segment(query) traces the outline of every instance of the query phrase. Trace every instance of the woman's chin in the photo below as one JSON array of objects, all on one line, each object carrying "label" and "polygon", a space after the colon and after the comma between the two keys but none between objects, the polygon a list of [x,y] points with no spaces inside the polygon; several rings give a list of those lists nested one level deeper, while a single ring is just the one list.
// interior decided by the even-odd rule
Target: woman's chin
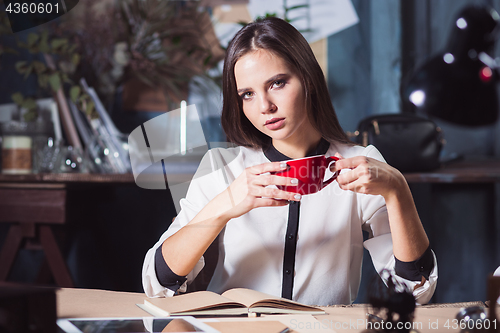
[{"label": "woman's chin", "polygon": [[285,133],[279,133],[276,132],[272,133],[265,133],[274,141],[282,141],[286,140],[289,136],[290,135],[285,135]]}]

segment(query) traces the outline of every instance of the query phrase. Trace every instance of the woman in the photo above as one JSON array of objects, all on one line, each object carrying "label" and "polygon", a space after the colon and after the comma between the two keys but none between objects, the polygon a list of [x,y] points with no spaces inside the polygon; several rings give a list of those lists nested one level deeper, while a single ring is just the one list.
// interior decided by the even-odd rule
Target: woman
[{"label": "woman", "polygon": [[[191,184],[185,199],[181,199],[181,211],[170,227],[146,256],[143,271],[143,284],[147,296],[171,296],[194,278],[204,265],[203,253],[220,233],[218,263],[208,289],[220,293],[231,288],[244,287],[295,300],[307,304],[324,305],[354,302],[360,282],[363,245],[369,250],[377,271],[387,268],[394,272],[397,278],[409,286],[420,303],[428,302],[434,291],[437,278],[437,266],[426,235],[418,216],[408,185],[400,172],[386,164],[374,146],[363,147],[352,144],[341,129],[330,100],[323,74],[307,42],[295,28],[279,18],[267,18],[247,25],[238,32],[228,47],[224,64],[222,125],[229,140],[240,147],[229,149],[215,149],[208,152]],[[272,174],[287,167],[282,161],[320,154],[339,157],[331,171],[342,171],[336,181],[319,192],[303,196],[277,189],[278,185],[297,186],[297,180]],[[370,239],[363,242],[362,230],[369,231]]]}]

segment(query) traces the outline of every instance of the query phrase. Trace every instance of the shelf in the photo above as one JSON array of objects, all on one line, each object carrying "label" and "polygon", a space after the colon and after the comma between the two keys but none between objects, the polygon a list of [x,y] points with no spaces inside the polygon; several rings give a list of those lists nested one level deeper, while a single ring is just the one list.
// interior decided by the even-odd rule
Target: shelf
[{"label": "shelf", "polygon": [[[482,159],[468,160],[464,160],[452,162],[436,170],[428,172],[408,173],[403,173],[409,183],[485,183],[500,182],[500,159],[486,159]],[[40,185],[55,184],[99,183],[106,184],[134,184],[134,178],[132,174],[98,174],[76,173],[49,173],[45,174],[8,175],[4,174],[0,174],[0,187],[7,187],[9,183],[18,185],[23,183],[30,184],[39,183]],[[169,173],[167,177],[175,177],[172,180],[178,183],[190,181],[192,177],[193,173]]]},{"label": "shelf", "polygon": [[[101,184],[135,184],[135,182],[133,174],[99,174],[77,173],[45,173],[40,174],[10,175],[0,174],[0,187],[14,187],[18,188],[22,187],[39,188],[57,188],[64,187],[67,185],[92,184],[96,185]],[[170,179],[176,183],[189,182],[194,174],[187,174],[180,173],[167,175]]]},{"label": "shelf", "polygon": [[477,159],[463,160],[451,162],[436,170],[428,172],[414,173],[403,173],[409,183],[487,183],[500,182],[500,159],[479,158]]},{"label": "shelf", "polygon": [[132,174],[99,174],[77,173],[42,173],[40,174],[8,175],[4,174],[0,174],[0,183],[90,183],[133,183],[134,179]]}]

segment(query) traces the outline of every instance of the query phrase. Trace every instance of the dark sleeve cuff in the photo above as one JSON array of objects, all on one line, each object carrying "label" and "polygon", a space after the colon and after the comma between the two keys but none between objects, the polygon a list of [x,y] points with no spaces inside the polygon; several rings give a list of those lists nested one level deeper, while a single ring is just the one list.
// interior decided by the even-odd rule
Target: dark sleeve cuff
[{"label": "dark sleeve cuff", "polygon": [[165,261],[162,254],[162,246],[159,246],[155,253],[155,269],[157,278],[160,284],[175,292],[179,289],[182,284],[187,280],[187,278],[173,273]]},{"label": "dark sleeve cuff", "polygon": [[404,262],[399,260],[395,257],[395,271],[396,275],[408,280],[412,281],[416,281],[420,282],[423,276],[427,281],[434,266],[434,258],[431,249],[429,244],[429,246],[424,253],[420,258],[414,261],[408,262]]}]

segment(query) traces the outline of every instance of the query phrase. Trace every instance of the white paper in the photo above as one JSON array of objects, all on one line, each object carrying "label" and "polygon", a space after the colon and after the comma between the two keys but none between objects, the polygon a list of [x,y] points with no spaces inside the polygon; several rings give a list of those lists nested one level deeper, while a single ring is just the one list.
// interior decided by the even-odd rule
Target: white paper
[{"label": "white paper", "polygon": [[[309,32],[302,32],[309,43],[315,42],[345,29],[359,22],[358,17],[351,0],[287,0],[287,6],[290,7],[307,4],[310,6],[304,8],[294,9],[289,12],[289,19],[296,19],[292,23],[299,31],[312,30]],[[266,0],[249,0],[248,9],[252,18],[254,19],[260,16],[264,16],[268,13],[275,13],[279,17],[284,18],[284,13],[283,0],[272,1]],[[224,23],[215,23],[215,29],[216,33],[222,45],[226,46],[233,36],[242,26],[238,24]]]},{"label": "white paper", "polygon": [[[48,98],[35,100],[39,108],[49,110],[51,115],[51,119],[53,123],[55,139],[58,141],[62,140],[62,131],[58,112],[58,108],[57,104],[53,98]],[[11,120],[13,114],[18,108],[17,104],[13,103],[9,103],[0,105],[0,122],[6,122]],[[28,111],[24,107],[21,111],[21,115],[23,115]]]}]

